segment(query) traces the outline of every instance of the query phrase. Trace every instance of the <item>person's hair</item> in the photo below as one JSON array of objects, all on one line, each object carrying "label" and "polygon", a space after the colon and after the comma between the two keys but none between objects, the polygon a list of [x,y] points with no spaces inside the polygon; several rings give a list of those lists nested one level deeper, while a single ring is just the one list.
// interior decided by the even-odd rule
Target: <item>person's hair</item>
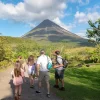
[{"label": "person's hair", "polygon": [[28,58],[28,62],[34,61],[34,56],[32,55],[31,54]]},{"label": "person's hair", "polygon": [[22,66],[20,62],[21,61],[16,61],[15,64],[14,73],[15,77],[17,77],[21,76],[21,66]]},{"label": "person's hair", "polygon": [[55,54],[59,55],[60,53],[61,52],[57,50],[56,52],[55,50]]},{"label": "person's hair", "polygon": [[22,56],[18,56],[19,59],[22,59]]},{"label": "person's hair", "polygon": [[40,52],[40,54],[45,54],[45,52],[43,48]]}]

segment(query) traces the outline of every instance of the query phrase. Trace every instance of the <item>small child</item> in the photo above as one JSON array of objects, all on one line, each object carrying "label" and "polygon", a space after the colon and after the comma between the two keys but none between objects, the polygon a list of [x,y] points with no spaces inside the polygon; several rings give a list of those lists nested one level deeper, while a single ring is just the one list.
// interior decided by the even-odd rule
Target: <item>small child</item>
[{"label": "small child", "polygon": [[20,100],[21,93],[22,91],[22,87],[24,75],[24,70],[22,68],[21,62],[20,61],[16,61],[15,64],[14,69],[11,73],[13,78],[13,83],[15,87],[15,100]]},{"label": "small child", "polygon": [[30,83],[30,88],[34,88],[34,79],[35,75],[36,65],[34,61],[34,56],[32,55],[31,54],[28,58],[28,72]]}]

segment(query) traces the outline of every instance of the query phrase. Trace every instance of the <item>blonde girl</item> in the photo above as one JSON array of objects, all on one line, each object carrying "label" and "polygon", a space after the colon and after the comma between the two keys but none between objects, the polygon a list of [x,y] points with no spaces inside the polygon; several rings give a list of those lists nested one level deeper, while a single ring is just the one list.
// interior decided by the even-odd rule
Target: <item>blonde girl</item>
[{"label": "blonde girl", "polygon": [[11,73],[13,77],[13,83],[15,87],[15,100],[20,100],[21,93],[22,91],[22,87],[24,75],[24,70],[22,68],[21,62],[20,61],[16,61],[15,64],[14,69]]}]

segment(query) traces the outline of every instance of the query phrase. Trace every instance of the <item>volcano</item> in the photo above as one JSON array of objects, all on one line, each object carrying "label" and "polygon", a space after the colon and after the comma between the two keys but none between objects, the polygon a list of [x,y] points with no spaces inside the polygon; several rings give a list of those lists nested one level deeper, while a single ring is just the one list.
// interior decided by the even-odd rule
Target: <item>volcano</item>
[{"label": "volcano", "polygon": [[83,38],[69,31],[68,31],[55,23],[48,19],[46,19],[33,29],[28,32],[24,35],[21,37],[26,38],[32,38],[32,39],[40,41],[43,40],[55,42],[65,41],[70,42],[83,42],[87,40]]}]

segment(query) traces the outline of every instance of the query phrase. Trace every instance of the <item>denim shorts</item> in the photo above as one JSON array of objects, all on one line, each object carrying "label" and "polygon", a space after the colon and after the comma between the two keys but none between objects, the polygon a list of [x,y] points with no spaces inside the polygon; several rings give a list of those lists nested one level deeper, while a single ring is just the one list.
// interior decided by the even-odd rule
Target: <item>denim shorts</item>
[{"label": "denim shorts", "polygon": [[64,77],[64,69],[61,70],[55,69],[55,79],[63,79]]}]

